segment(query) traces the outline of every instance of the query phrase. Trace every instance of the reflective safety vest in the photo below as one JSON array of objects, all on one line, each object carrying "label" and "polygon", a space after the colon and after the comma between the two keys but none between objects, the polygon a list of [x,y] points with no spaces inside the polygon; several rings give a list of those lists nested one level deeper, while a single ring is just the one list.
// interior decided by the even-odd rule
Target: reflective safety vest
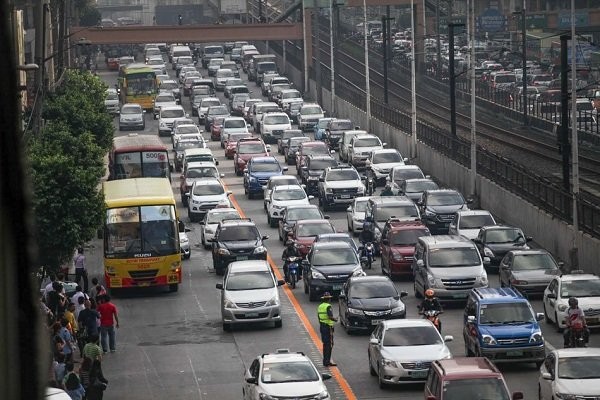
[{"label": "reflective safety vest", "polygon": [[329,317],[328,312],[328,308],[331,307],[331,304],[327,302],[322,302],[318,307],[318,315],[319,323],[331,326],[334,326],[334,321]]}]

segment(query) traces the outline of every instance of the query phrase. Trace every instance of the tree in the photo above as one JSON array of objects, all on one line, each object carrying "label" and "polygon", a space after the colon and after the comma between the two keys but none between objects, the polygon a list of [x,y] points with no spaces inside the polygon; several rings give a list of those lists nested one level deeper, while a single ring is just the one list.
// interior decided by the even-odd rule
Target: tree
[{"label": "tree", "polygon": [[84,71],[69,70],[66,75],[63,84],[53,93],[48,96],[44,104],[42,114],[44,119],[54,121],[61,121],[68,125],[72,134],[78,136],[89,131],[95,135],[97,144],[107,151],[112,147],[114,128],[112,122],[112,118],[105,110],[104,102],[107,86],[97,77]]},{"label": "tree", "polygon": [[30,167],[30,175],[32,180],[34,217],[36,224],[39,257],[41,264],[55,271],[72,257],[73,249],[93,238],[102,221],[104,206],[103,196],[98,189],[99,180],[104,171],[103,159],[104,149],[96,143],[94,136],[89,132],[73,135],[68,125],[60,121],[47,123],[41,135],[31,138],[27,150]]}]

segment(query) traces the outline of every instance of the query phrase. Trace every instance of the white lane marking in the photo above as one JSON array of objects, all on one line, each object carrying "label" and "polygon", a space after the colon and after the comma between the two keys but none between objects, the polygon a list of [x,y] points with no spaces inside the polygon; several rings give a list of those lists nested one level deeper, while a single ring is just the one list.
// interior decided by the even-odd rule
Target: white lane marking
[{"label": "white lane marking", "polygon": [[187,358],[188,358],[191,369],[198,392],[198,398],[202,400],[203,398],[202,391],[199,381],[200,383],[200,380],[197,375],[191,359],[189,355],[190,354],[186,354]]}]

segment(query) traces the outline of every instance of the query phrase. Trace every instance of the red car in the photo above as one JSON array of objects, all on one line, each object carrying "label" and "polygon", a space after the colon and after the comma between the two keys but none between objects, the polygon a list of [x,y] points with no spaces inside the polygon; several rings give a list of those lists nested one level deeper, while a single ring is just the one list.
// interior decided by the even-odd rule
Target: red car
[{"label": "red car", "polygon": [[396,219],[391,219],[386,224],[383,230],[380,245],[382,273],[391,277],[398,276],[413,276],[412,266],[417,239],[422,236],[430,236],[431,234],[428,228],[420,221],[404,221]]},{"label": "red car", "polygon": [[238,140],[234,158],[234,169],[237,176],[242,176],[247,163],[252,157],[269,156],[270,146],[266,146],[262,140],[257,138],[244,138]]},{"label": "red car", "polygon": [[210,134],[211,140],[220,140],[222,128],[223,128],[223,122],[225,118],[223,117],[219,117],[214,119],[212,124],[211,127]]},{"label": "red car", "polygon": [[318,141],[310,141],[306,142],[302,142],[299,147],[296,156],[296,164],[297,174],[300,175],[300,172],[305,163],[307,156],[312,155],[330,155],[330,151],[328,147],[324,142]]},{"label": "red car", "polygon": [[237,133],[233,134],[230,134],[224,145],[226,158],[233,159],[236,153],[237,146],[237,142],[241,139],[252,138],[252,135],[249,133]]},{"label": "red car", "polygon": [[313,219],[309,220],[301,220],[297,221],[292,231],[292,239],[295,243],[299,254],[304,258],[308,253],[312,247],[313,244],[316,237],[321,234],[331,233],[335,233],[336,231],[330,221],[325,219],[318,219],[316,220]]}]

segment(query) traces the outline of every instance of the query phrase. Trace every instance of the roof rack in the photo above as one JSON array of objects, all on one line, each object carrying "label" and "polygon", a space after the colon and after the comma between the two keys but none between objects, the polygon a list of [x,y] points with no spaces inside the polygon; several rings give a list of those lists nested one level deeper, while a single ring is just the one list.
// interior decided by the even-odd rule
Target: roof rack
[{"label": "roof rack", "polygon": [[228,218],[221,220],[221,223],[228,222],[233,222],[231,221],[239,222],[244,221],[248,222],[252,222],[252,219],[250,218],[233,218],[229,219]]},{"label": "roof rack", "polygon": [[576,275],[580,274],[584,274],[586,273],[585,271],[581,269],[576,269],[578,270],[572,270],[568,273],[571,274]]}]

